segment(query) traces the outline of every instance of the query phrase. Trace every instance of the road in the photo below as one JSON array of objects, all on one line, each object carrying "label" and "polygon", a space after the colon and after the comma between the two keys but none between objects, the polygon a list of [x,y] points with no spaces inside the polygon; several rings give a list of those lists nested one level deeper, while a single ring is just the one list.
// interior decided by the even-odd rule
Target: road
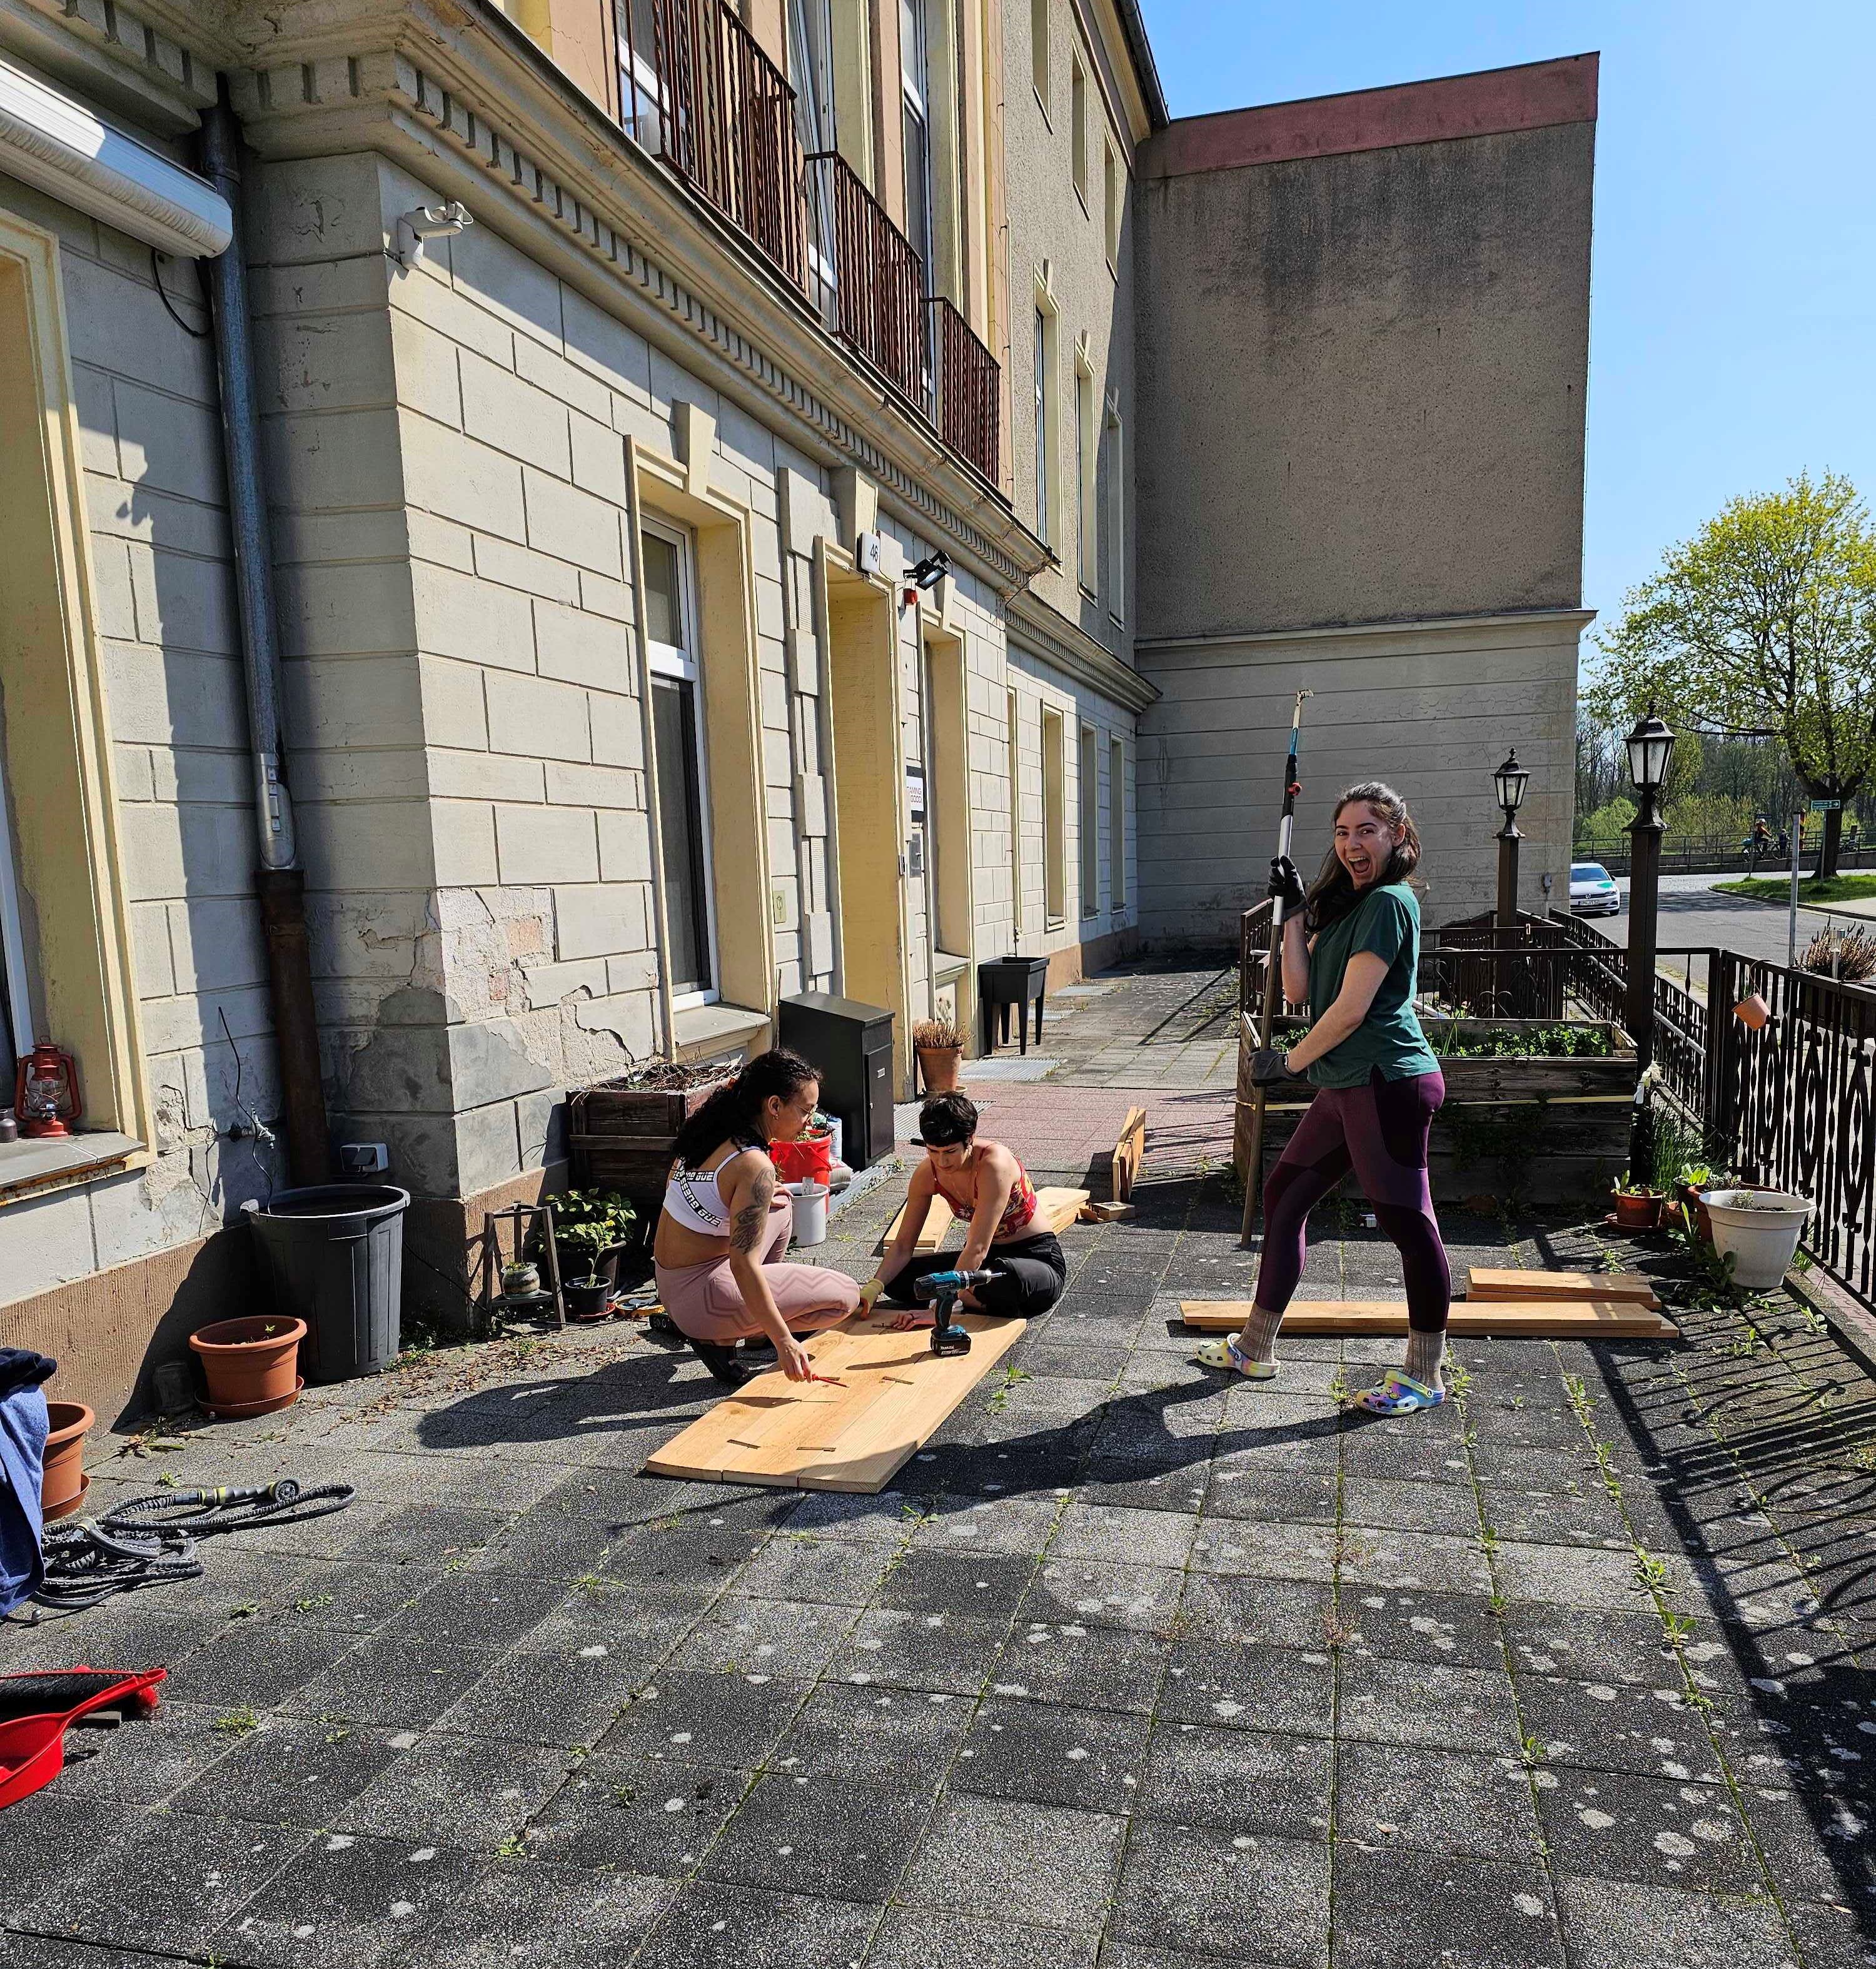
[{"label": "road", "polygon": [[[1661,882],[1658,943],[1663,950],[1710,946],[1727,947],[1748,956],[1783,965],[1787,954],[1787,910],[1785,904],[1753,902],[1718,893],[1714,885],[1735,877],[1709,874],[1664,877]],[[1621,916],[1588,918],[1592,925],[1625,946],[1628,939],[1629,881],[1618,878],[1625,905]],[[1823,913],[1800,907],[1799,916],[1799,949],[1827,922]],[[1686,959],[1663,957],[1659,968],[1673,975],[1684,975]],[[1696,984],[1704,982],[1704,964],[1696,959],[1692,972]],[[1850,919],[1839,913],[1839,926],[1849,928]]]}]

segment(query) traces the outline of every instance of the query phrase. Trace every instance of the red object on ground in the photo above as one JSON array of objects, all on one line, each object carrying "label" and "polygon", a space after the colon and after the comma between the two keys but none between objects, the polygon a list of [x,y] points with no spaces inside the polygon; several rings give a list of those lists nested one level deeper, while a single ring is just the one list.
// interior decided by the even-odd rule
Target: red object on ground
[{"label": "red object on ground", "polygon": [[818,1137],[803,1137],[790,1142],[776,1141],[769,1144],[770,1153],[781,1179],[786,1183],[812,1180],[827,1184],[832,1165],[832,1133]]},{"label": "red object on ground", "polygon": [[50,1782],[64,1767],[64,1731],[78,1718],[94,1710],[114,1707],[154,1711],[159,1703],[156,1686],[167,1677],[165,1668],[130,1673],[80,1667],[70,1670],[0,1676],[0,1810],[18,1802]]}]

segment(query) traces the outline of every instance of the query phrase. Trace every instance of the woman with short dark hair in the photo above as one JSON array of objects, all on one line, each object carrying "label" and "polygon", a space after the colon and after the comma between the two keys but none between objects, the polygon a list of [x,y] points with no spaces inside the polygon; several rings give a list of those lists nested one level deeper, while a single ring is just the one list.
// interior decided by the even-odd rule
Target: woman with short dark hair
[{"label": "woman with short dark hair", "polygon": [[[868,1309],[883,1295],[895,1305],[913,1306],[913,1281],[934,1272],[988,1270],[993,1276],[987,1283],[961,1295],[962,1308],[1015,1318],[1039,1315],[1056,1302],[1066,1280],[1066,1261],[1056,1235],[1037,1220],[1036,1193],[1021,1162],[1005,1145],[978,1137],[979,1110],[965,1095],[955,1091],[931,1095],[921,1108],[920,1138],[927,1155],[913,1173],[899,1231],[874,1277],[862,1289],[862,1301]],[[968,1226],[962,1251],[914,1256],[914,1247],[934,1199],[940,1195]],[[933,1315],[927,1309],[898,1322],[904,1325],[929,1322]]]},{"label": "woman with short dark hair", "polygon": [[819,1105],[819,1070],[792,1053],[777,1048],[748,1062],[733,1081],[711,1095],[681,1129],[653,1246],[656,1279],[665,1311],[719,1380],[738,1386],[749,1374],[735,1354],[738,1341],[764,1336],[774,1345],[779,1364],[792,1381],[812,1378],[812,1364],[797,1335],[838,1324],[856,1309],[860,1293],[853,1280],[841,1272],[784,1261],[793,1228],[791,1200],[778,1184],[768,1143],[797,1139]]}]

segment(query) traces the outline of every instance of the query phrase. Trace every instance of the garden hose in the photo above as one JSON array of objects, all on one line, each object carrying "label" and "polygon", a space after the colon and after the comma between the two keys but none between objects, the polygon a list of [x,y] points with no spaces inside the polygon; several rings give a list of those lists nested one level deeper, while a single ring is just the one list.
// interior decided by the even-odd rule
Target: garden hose
[{"label": "garden hose", "polygon": [[355,1497],[355,1487],[341,1483],[303,1488],[296,1480],[285,1478],[268,1485],[160,1491],[121,1504],[100,1517],[48,1528],[41,1542],[46,1575],[34,1597],[37,1609],[31,1622],[74,1614],[122,1593],[201,1577],[205,1569],[196,1549],[199,1539],[267,1526],[300,1523],[344,1509]]}]

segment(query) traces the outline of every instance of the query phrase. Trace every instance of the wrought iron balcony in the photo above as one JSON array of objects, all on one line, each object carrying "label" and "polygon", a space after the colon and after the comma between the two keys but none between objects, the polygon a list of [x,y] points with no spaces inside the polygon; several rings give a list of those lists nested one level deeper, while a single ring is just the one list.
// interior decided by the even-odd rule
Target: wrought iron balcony
[{"label": "wrought iron balcony", "polygon": [[837,151],[803,154],[794,90],[725,0],[615,0],[622,121],[627,131],[758,248],[777,274],[813,305],[829,329],[871,367],[910,409],[934,425],[944,443],[994,484],[998,482],[1000,375],[996,361],[949,300],[927,294],[924,266],[912,244]]}]

